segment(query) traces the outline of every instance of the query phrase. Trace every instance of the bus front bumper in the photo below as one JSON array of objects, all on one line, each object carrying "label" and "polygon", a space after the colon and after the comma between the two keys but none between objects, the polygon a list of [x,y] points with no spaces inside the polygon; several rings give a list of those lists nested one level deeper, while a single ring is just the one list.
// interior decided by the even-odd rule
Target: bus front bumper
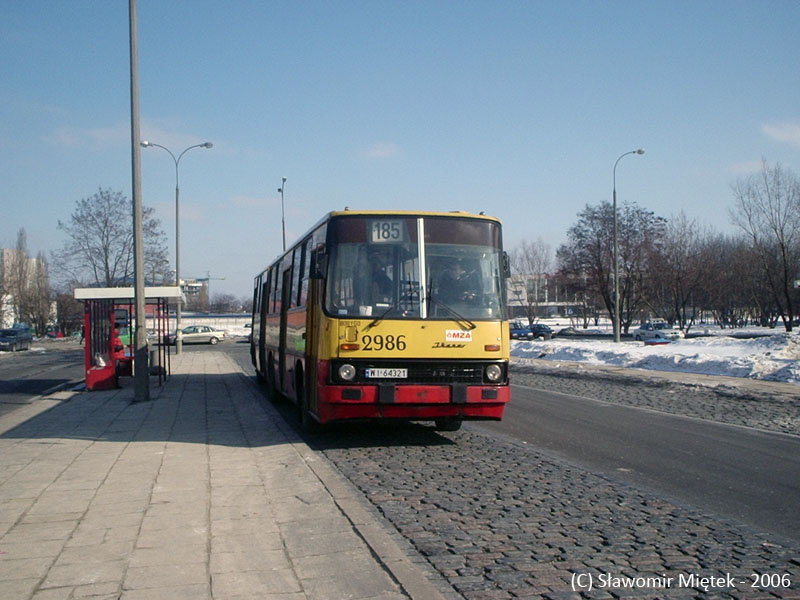
[{"label": "bus front bumper", "polygon": [[467,420],[500,420],[510,397],[510,387],[506,385],[493,386],[487,385],[468,385],[460,384],[440,385],[398,384],[393,383],[376,385],[324,385],[319,387],[319,401],[317,415],[321,423],[340,420],[383,418],[413,420],[430,420],[452,418]]}]

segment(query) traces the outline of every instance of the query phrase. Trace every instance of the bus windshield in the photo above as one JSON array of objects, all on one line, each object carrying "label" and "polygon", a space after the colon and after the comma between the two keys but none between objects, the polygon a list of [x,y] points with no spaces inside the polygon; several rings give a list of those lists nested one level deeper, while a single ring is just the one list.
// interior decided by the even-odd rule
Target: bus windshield
[{"label": "bus windshield", "polygon": [[377,215],[371,216],[337,217],[329,223],[328,236],[329,271],[327,275],[325,311],[332,316],[354,316],[397,319],[495,320],[504,318],[504,297],[503,262],[500,227],[497,222],[463,217]]}]

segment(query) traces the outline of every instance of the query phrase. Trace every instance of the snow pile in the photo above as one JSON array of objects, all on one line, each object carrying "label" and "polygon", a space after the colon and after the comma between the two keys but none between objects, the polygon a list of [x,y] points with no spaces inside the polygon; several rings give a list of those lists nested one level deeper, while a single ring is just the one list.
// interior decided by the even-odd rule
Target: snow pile
[{"label": "snow pile", "polygon": [[730,376],[796,383],[800,384],[800,337],[795,333],[776,333],[771,335],[749,339],[739,339],[720,335],[681,340],[667,344],[647,346],[642,342],[625,341],[618,344],[607,340],[576,340],[560,338],[544,341],[512,341],[511,358],[534,358],[553,361],[572,361],[653,370]]}]

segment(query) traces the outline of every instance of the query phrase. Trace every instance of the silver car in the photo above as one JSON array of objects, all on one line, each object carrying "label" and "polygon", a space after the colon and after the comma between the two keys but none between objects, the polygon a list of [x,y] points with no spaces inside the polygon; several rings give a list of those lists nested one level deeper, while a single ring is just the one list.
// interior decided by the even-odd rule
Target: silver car
[{"label": "silver car", "polygon": [[[181,330],[181,335],[182,343],[208,343],[213,345],[225,339],[225,331],[214,329],[213,327],[200,325],[187,326]],[[175,334],[169,335],[169,344],[175,344]]]},{"label": "silver car", "polygon": [[678,329],[674,328],[664,321],[657,321],[653,322],[645,322],[641,324],[639,328],[635,329],[633,334],[636,341],[649,341],[653,340],[660,341],[674,341],[684,337],[683,332]]}]

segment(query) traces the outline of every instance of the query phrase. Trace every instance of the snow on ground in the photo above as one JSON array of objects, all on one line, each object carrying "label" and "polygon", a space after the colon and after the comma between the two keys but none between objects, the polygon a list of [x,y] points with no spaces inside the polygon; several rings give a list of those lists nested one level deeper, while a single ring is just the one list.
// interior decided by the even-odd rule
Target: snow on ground
[{"label": "snow on ground", "polygon": [[683,339],[668,344],[646,346],[643,342],[623,341],[618,344],[608,339],[593,340],[560,338],[544,341],[512,341],[511,351],[512,359],[533,358],[554,361],[574,361],[597,365],[601,364],[662,371],[671,371],[740,377],[800,384],[800,336],[796,333],[774,332],[764,336],[764,329],[758,329],[758,337],[743,339],[731,337],[727,334],[742,332],[726,330],[717,331],[706,337]]}]

